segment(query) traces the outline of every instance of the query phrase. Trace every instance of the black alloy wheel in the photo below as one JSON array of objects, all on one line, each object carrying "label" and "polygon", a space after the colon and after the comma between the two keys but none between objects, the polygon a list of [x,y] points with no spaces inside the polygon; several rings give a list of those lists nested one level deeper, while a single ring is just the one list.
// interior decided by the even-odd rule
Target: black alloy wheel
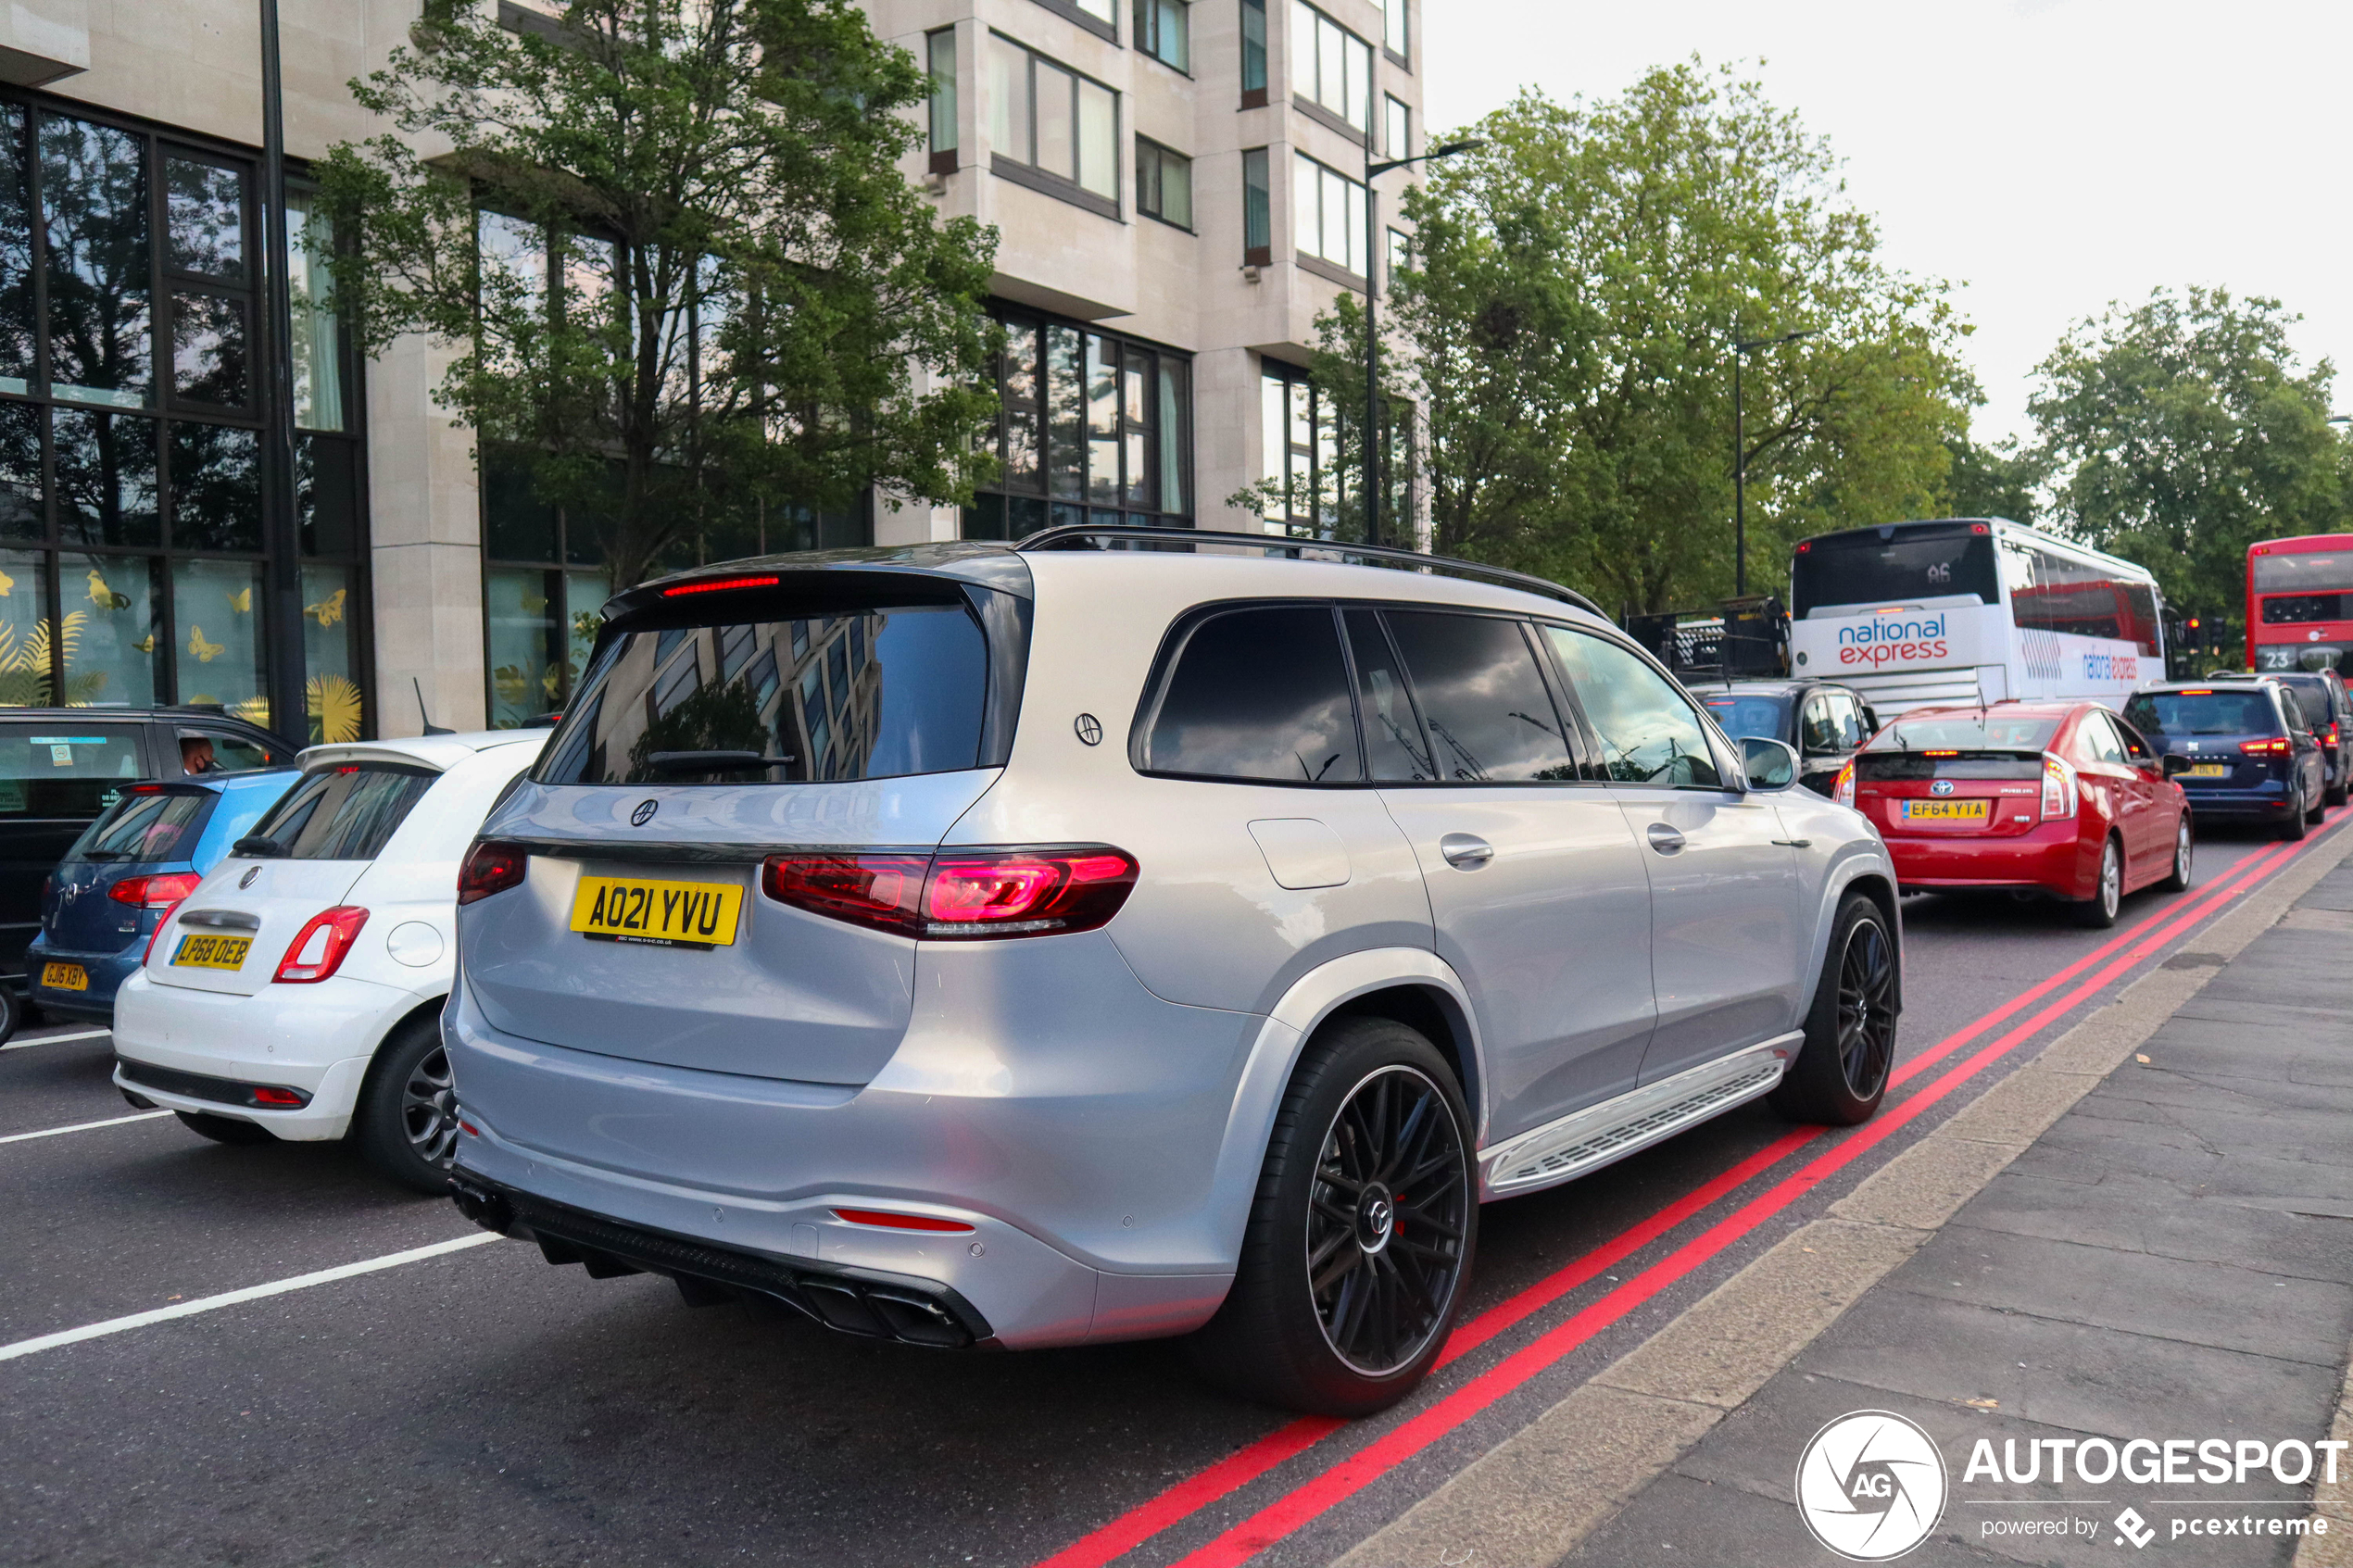
[{"label": "black alloy wheel", "polygon": [[1884,1090],[1893,1062],[1895,1023],[1895,969],[1892,947],[1884,929],[1875,921],[1851,926],[1841,962],[1837,1005],[1839,1058],[1847,1091],[1857,1100],[1874,1099]]},{"label": "black alloy wheel", "polygon": [[2290,842],[2303,839],[2309,833],[2309,818],[2300,776],[2292,783],[2292,797],[2287,814],[2274,830],[2277,837]]},{"label": "black alloy wheel", "polygon": [[1304,1261],[1317,1321],[1332,1351],[1353,1370],[1367,1377],[1390,1376],[1416,1361],[1449,1318],[1463,1266],[1468,1162],[1458,1125],[1437,1084],[1415,1067],[1401,1064],[1379,1069],[1355,1086],[1339,1110],[1317,1161],[1306,1228]]},{"label": "black alloy wheel", "polygon": [[1812,1000],[1804,1022],[1803,1044],[1768,1098],[1775,1110],[1793,1121],[1829,1125],[1855,1125],[1869,1119],[1884,1098],[1891,1077],[1900,1004],[1899,958],[1892,918],[1868,895],[1851,891],[1838,909]]},{"label": "black alloy wheel", "polygon": [[1275,1118],[1230,1288],[1214,1316],[1188,1341],[1189,1359],[1206,1377],[1246,1398],[1302,1411],[1353,1418],[1388,1409],[1417,1387],[1440,1355],[1463,1300],[1475,1257],[1478,1216],[1473,1122],[1453,1066],[1427,1036],[1406,1023],[1378,1016],[1353,1016],[1326,1022],[1303,1050]]}]

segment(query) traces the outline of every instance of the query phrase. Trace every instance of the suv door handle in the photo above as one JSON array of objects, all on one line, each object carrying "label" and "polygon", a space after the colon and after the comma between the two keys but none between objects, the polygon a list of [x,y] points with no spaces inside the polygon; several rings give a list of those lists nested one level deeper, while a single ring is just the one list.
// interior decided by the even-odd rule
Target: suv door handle
[{"label": "suv door handle", "polygon": [[1646,827],[1646,834],[1652,848],[1663,854],[1673,854],[1684,847],[1687,841],[1682,833],[1664,822],[1653,822]]},{"label": "suv door handle", "polygon": [[1454,833],[1442,835],[1439,845],[1441,857],[1453,868],[1468,871],[1477,870],[1492,859],[1493,850],[1491,845],[1473,834]]}]

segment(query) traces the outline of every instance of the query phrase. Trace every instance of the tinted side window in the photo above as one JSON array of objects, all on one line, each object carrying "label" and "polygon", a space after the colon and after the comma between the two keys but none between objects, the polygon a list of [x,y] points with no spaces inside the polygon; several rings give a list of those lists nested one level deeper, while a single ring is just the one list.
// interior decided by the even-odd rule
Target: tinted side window
[{"label": "tinted side window", "polygon": [[1834,717],[1832,701],[1829,694],[1818,694],[1808,700],[1805,709],[1802,751],[1826,754],[1839,749],[1842,736],[1840,728]]},{"label": "tinted side window", "polygon": [[439,775],[385,764],[344,765],[307,775],[255,830],[255,835],[273,839],[292,859],[372,860]]},{"label": "tinted side window", "polygon": [[1462,783],[1575,780],[1575,761],[1520,622],[1497,617],[1415,610],[1391,610],[1385,614],[1405,664],[1428,734],[1438,773],[1445,781]]},{"label": "tinted side window", "polygon": [[1376,781],[1434,782],[1438,777],[1423,728],[1378,614],[1360,609],[1342,613],[1358,680],[1358,701],[1371,777]]},{"label": "tinted side window", "polygon": [[1333,611],[1329,608],[1283,606],[1223,612],[1194,626],[1165,682],[1145,747],[1143,765],[1150,771],[1291,784],[1357,783],[1363,776],[1346,672]]},{"label": "tinted side window", "polygon": [[2119,738],[2130,761],[2135,766],[2151,765],[2155,760],[2155,755],[2138,734],[2128,725],[2111,719],[2109,722],[2117,731]]},{"label": "tinted side window", "polygon": [[0,727],[0,818],[94,818],[119,797],[119,784],[145,776],[138,728],[120,725],[96,724],[74,719],[45,720]]},{"label": "tinted side window", "polygon": [[1549,625],[1545,634],[1566,669],[1569,684],[1601,745],[1604,774],[1614,782],[1677,786],[1721,787],[1723,783],[1703,728],[1688,702],[1661,675],[1631,653],[1603,638]]},{"label": "tinted side window", "polygon": [[2079,751],[2085,759],[2101,763],[2121,765],[2126,761],[2120,739],[2102,716],[2094,714],[2086,717],[2081,727],[2078,743]]},{"label": "tinted side window", "polygon": [[1838,729],[1838,749],[1850,750],[1859,748],[1868,738],[1859,705],[1852,696],[1844,693],[1830,693],[1828,696]]}]

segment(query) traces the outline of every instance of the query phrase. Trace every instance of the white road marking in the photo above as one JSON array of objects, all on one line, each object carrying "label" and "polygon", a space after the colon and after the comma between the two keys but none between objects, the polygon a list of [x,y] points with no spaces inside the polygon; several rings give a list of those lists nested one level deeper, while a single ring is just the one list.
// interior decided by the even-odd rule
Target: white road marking
[{"label": "white road marking", "polygon": [[104,1120],[0,1136],[0,1144],[44,1137],[148,1120],[173,1114],[168,1110],[154,1110]]},{"label": "white road marking", "polygon": [[0,1050],[22,1049],[43,1045],[69,1042],[107,1037],[112,1033],[109,1029],[93,1029],[69,1033],[14,1040],[0,1046]]},{"label": "white road marking", "polygon": [[508,1238],[484,1230],[435,1244],[148,1311],[0,1346],[0,1361],[12,1360],[70,1344],[391,1268]]}]

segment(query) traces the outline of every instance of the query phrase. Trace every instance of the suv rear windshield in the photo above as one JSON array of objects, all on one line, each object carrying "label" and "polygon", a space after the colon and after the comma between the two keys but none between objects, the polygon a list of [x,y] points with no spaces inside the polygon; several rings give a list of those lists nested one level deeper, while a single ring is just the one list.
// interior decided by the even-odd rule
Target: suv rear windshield
[{"label": "suv rear windshield", "polygon": [[2040,751],[2047,747],[2059,727],[2060,719],[2047,715],[2008,714],[1982,712],[1897,721],[1873,739],[1867,749],[1873,752],[1943,750]]},{"label": "suv rear windshield", "polygon": [[48,720],[0,726],[0,818],[94,818],[116,799],[120,784],[143,776],[139,729],[73,720]]},{"label": "suv rear windshield", "polygon": [[2281,722],[2267,694],[2259,691],[2220,691],[2138,693],[2129,699],[2123,709],[2124,719],[2145,735],[2275,735],[2281,733]]},{"label": "suv rear windshield", "polygon": [[148,784],[146,792],[129,795],[87,829],[64,858],[65,862],[117,862],[153,863],[189,859],[210,805],[218,797],[207,790],[159,791]]},{"label": "suv rear windshield", "polygon": [[728,619],[616,633],[606,640],[535,779],[542,784],[787,783],[875,779],[972,769],[978,766],[988,702],[989,650],[980,621],[962,602],[863,604],[840,613],[773,619]]},{"label": "suv rear windshield", "polygon": [[1735,738],[1753,737],[1785,740],[1788,734],[1788,697],[1751,695],[1703,695],[1702,701],[1729,736]]},{"label": "suv rear windshield", "polygon": [[1963,522],[1892,529],[1884,539],[1877,529],[1815,538],[1793,558],[1792,616],[1804,620],[1815,608],[1911,601],[1969,594],[1989,604],[1998,602],[1998,582],[1993,535],[1972,532],[1977,525]]},{"label": "suv rear windshield", "polygon": [[272,839],[284,856],[296,859],[372,860],[440,775],[426,769],[380,762],[338,765],[307,774],[256,828],[252,836]]}]

